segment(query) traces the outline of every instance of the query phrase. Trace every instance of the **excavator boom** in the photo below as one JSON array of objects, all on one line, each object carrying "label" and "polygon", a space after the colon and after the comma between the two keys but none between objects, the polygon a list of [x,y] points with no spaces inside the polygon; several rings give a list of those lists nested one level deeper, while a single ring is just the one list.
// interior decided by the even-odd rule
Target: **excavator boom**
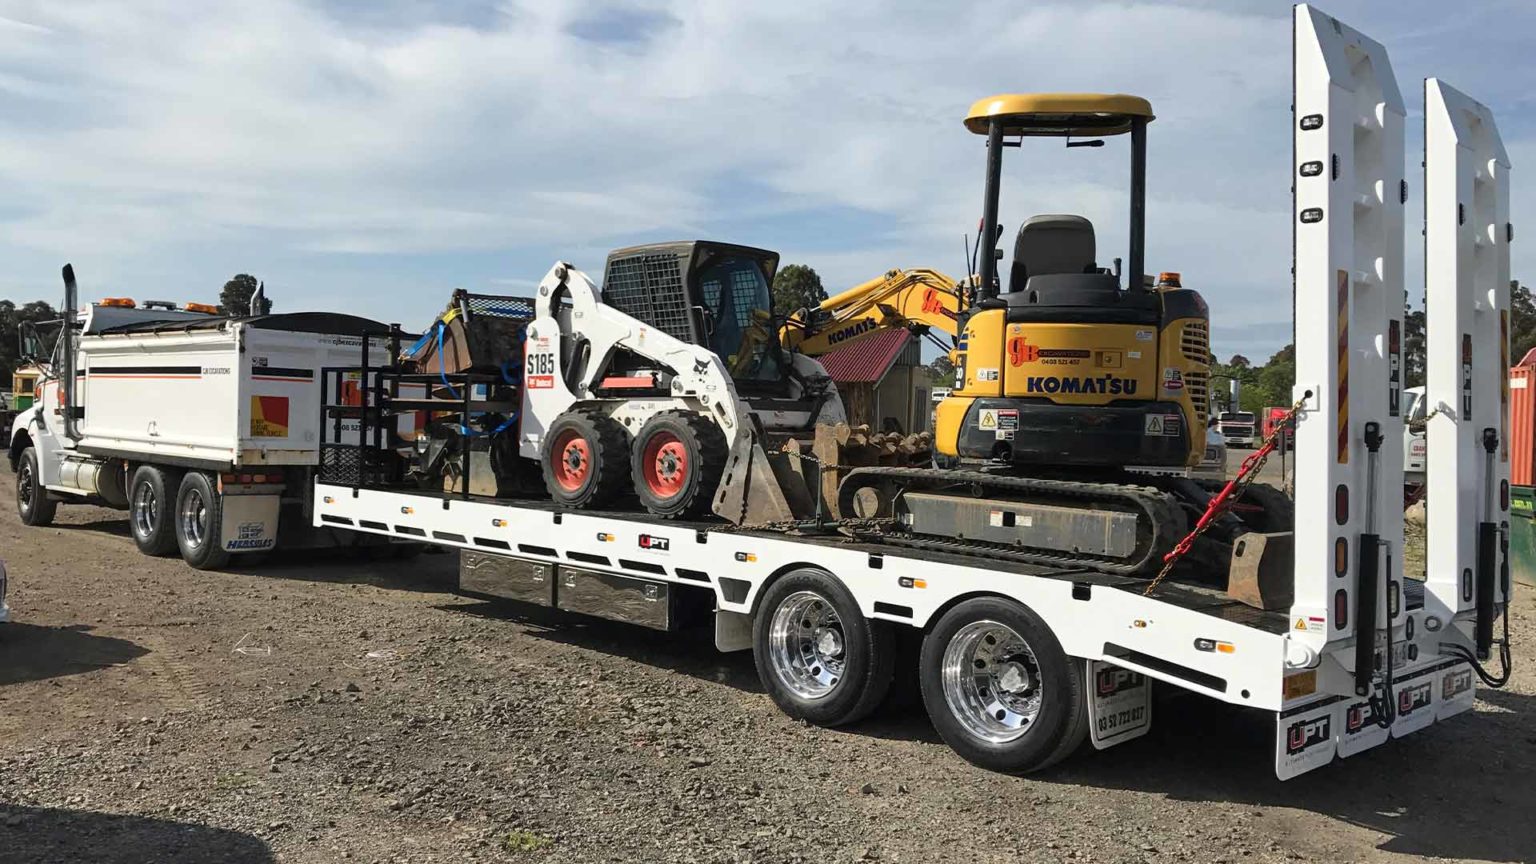
[{"label": "excavator boom", "polygon": [[942,332],[952,340],[958,330],[958,318],[964,299],[961,283],[938,271],[919,268],[915,269],[894,269],[825,300],[814,310],[801,310],[791,315],[780,330],[780,343],[786,347],[810,356],[819,356],[894,327],[925,327]]}]

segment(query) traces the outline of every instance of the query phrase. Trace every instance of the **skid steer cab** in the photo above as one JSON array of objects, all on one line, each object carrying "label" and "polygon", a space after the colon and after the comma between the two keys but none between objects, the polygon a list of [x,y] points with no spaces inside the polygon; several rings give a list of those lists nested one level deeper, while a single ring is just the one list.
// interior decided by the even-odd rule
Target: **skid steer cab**
[{"label": "skid steer cab", "polygon": [[649,513],[664,518],[699,516],[711,509],[731,522],[757,524],[803,517],[810,508],[803,484],[794,484],[781,454],[769,461],[770,441],[846,417],[835,387],[818,361],[781,348],[770,291],[779,256],[767,250],[703,240],[630,247],[610,253],[601,291],[581,270],[558,262],[540,284],[526,338],[524,405],[519,437],[519,455],[539,462],[549,494],[560,505],[588,508],[608,506],[632,493]]}]

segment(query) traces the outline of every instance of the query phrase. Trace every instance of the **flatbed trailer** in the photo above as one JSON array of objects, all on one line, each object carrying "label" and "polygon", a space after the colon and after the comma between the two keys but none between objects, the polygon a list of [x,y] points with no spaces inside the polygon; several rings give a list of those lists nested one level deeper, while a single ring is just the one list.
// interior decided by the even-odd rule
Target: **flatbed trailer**
[{"label": "flatbed trailer", "polygon": [[[313,507],[315,525],[461,550],[460,589],[668,630],[711,617],[719,651],[751,650],[769,696],[788,714],[827,726],[856,721],[876,708],[893,675],[900,627],[922,638],[918,674],[928,714],[946,743],[975,764],[1006,771],[1034,771],[1066,756],[1086,738],[1100,749],[1134,739],[1150,727],[1152,681],[1267,713],[1274,719],[1275,773],[1283,780],[1468,711],[1478,679],[1498,687],[1508,678],[1508,472],[1505,381],[1508,364],[1508,164],[1489,110],[1437,81],[1426,82],[1425,162],[1429,401],[1442,407],[1429,423],[1428,483],[1447,492],[1432,497],[1424,578],[1404,574],[1401,488],[1403,279],[1404,107],[1382,45],[1304,4],[1295,8],[1293,97],[1296,318],[1296,530],[1249,541],[1291,545],[1290,567],[1263,577],[1267,597],[1239,599],[1198,580],[1149,582],[1075,566],[1049,567],[886,544],[832,524],[802,523],[780,532],[657,520],[640,513],[563,510],[541,500],[477,495],[468,460],[458,486],[422,490],[366,455],[368,422],[391,423],[388,368],[326,369],[363,382],[360,406],[323,405],[321,417],[361,417],[362,443],[322,442]],[[462,423],[472,414],[473,382],[464,379]],[[1485,667],[1497,647],[1503,673]]]}]

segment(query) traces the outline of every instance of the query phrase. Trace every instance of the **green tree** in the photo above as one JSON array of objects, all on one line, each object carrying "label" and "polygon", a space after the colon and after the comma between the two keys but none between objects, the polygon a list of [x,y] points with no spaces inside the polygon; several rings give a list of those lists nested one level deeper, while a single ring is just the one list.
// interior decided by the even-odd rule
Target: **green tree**
[{"label": "green tree", "polygon": [[23,322],[37,322],[58,319],[60,314],[46,301],[33,301],[19,307],[10,299],[0,299],[0,390],[10,391],[13,373],[21,364],[18,329]]},{"label": "green tree", "polygon": [[772,288],[774,309],[776,315],[787,316],[800,309],[814,309],[829,296],[824,288],[820,278],[814,269],[805,265],[791,264],[780,268],[775,276]]},{"label": "green tree", "polygon": [[1405,387],[1421,386],[1425,383],[1426,363],[1426,346],[1425,313],[1421,310],[1415,310],[1410,307],[1406,308],[1404,316],[1402,352]]},{"label": "green tree", "polygon": [[[254,276],[242,273],[235,276],[225,283],[220,293],[220,311],[225,315],[240,316],[249,314],[251,298],[261,285]],[[261,314],[270,313],[272,304],[268,298],[264,304]]]},{"label": "green tree", "polygon": [[1511,280],[1511,306],[1510,339],[1511,363],[1518,363],[1531,348],[1536,347],[1536,299],[1529,288],[1523,285],[1517,280]]},{"label": "green tree", "polygon": [[941,355],[925,367],[934,387],[952,387],[954,383],[954,374],[955,368],[948,355]]}]

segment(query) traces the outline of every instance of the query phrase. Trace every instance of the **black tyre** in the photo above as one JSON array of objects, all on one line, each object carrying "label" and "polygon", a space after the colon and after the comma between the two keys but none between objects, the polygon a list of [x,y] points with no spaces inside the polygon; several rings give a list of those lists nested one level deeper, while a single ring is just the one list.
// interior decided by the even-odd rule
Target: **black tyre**
[{"label": "black tyre", "polygon": [[189,471],[182,479],[176,501],[175,513],[173,518],[177,545],[184,561],[195,569],[204,570],[218,569],[227,565],[231,554],[223,548],[221,533],[222,527],[222,499],[209,476],[199,471]]},{"label": "black tyre", "polygon": [[866,619],[850,594],[838,580],[824,571],[808,568],[790,572],[773,583],[764,594],[754,620],[754,657],[760,680],[773,701],[789,716],[823,726],[838,726],[862,720],[880,704],[891,684],[896,653],[894,636],[890,623]]},{"label": "black tyre", "polygon": [[709,510],[729,454],[725,437],[718,427],[703,416],[674,412],[666,412],[654,416],[643,425],[632,446],[632,484],[642,504],[652,514],[667,519],[696,516]]},{"label": "black tyre", "polygon": [[51,498],[43,485],[41,472],[35,448],[27,447],[23,452],[16,471],[16,498],[19,518],[26,525],[35,527],[50,525],[56,515],[57,501]]},{"label": "black tyre", "polygon": [[622,427],[610,417],[595,412],[573,411],[559,416],[547,431],[541,462],[546,489],[555,503],[574,508],[596,508],[612,503],[623,491],[629,473],[627,435]]},{"label": "black tyre", "polygon": [[943,615],[924,640],[919,671],[924,704],[934,726],[944,740],[966,760],[986,769],[1010,773],[1025,773],[1046,768],[1075,751],[1088,732],[1083,663],[1067,656],[1053,633],[1037,615],[1022,604],[997,598],[978,598],[961,603]]},{"label": "black tyre", "polygon": [[137,546],[142,553],[153,556],[169,555],[178,548],[175,530],[175,503],[181,478],[178,474],[155,466],[144,465],[137,468],[131,478],[128,491],[130,529]]},{"label": "black tyre", "polygon": [[1234,510],[1250,530],[1269,533],[1293,531],[1295,522],[1294,504],[1291,498],[1279,489],[1267,484],[1253,483],[1244,492],[1234,506]]}]

